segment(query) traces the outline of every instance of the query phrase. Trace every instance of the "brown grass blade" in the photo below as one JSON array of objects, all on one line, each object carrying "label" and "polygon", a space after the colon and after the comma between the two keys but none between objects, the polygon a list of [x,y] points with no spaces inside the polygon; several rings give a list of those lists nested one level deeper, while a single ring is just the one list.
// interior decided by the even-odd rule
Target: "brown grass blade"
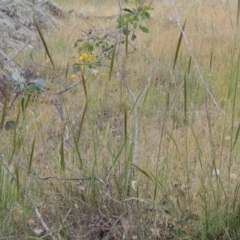
[{"label": "brown grass blade", "polygon": [[182,30],[180,34],[177,47],[176,51],[175,56],[173,67],[173,70],[175,68],[178,57],[179,52],[182,40],[183,34],[183,32],[185,28],[186,24],[186,19],[182,28]]},{"label": "brown grass blade", "polygon": [[114,62],[115,55],[116,45],[115,43],[115,47],[114,45],[112,56],[110,65],[109,80],[110,81],[112,74]]},{"label": "brown grass blade", "polygon": [[61,169],[64,173],[65,171],[65,164],[64,149],[64,135],[62,135],[60,149],[60,157]]},{"label": "brown grass blade", "polygon": [[138,166],[132,163],[132,164],[136,169],[142,173],[152,181],[154,181],[147,172]]},{"label": "brown grass blade", "polygon": [[43,44],[47,55],[53,67],[54,70],[55,68],[54,63],[49,50],[46,42],[39,26],[36,20],[35,19],[34,17],[33,20],[33,21],[36,28]]},{"label": "brown grass blade", "polygon": [[238,0],[238,4],[237,17],[237,27],[239,22],[240,8],[240,0]]},{"label": "brown grass blade", "polygon": [[35,145],[35,138],[34,138],[31,149],[30,159],[29,159],[28,174],[29,174],[31,170],[32,164],[33,156]]}]

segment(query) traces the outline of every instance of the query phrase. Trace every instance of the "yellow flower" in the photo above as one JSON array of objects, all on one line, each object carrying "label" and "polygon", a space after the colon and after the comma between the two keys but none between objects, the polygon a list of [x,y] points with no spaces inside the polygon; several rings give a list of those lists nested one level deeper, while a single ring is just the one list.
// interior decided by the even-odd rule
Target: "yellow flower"
[{"label": "yellow flower", "polygon": [[70,78],[76,78],[76,76],[77,75],[74,74],[70,75]]},{"label": "yellow flower", "polygon": [[83,55],[82,53],[79,57],[79,61],[85,61],[86,57],[87,59],[87,54],[85,52]]},{"label": "yellow flower", "polygon": [[82,55],[79,56],[79,61],[83,61],[84,59]]},{"label": "yellow flower", "polygon": [[79,56],[79,61],[83,61],[90,62],[92,61],[94,56],[91,54],[87,55],[89,54],[84,53]]},{"label": "yellow flower", "polygon": [[93,58],[94,58],[93,54],[89,54],[86,60],[88,62],[92,62]]}]

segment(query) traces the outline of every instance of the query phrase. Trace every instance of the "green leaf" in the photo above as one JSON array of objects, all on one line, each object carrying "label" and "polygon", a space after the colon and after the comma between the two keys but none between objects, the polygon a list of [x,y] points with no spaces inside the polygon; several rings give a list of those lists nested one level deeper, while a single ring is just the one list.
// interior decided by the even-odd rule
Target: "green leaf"
[{"label": "green leaf", "polygon": [[30,83],[28,84],[26,89],[31,92],[36,91],[40,91],[40,88],[34,83]]},{"label": "green leaf", "polygon": [[149,33],[149,31],[147,27],[141,27],[139,28],[143,31],[141,32],[148,33]]},{"label": "green leaf", "polygon": [[83,51],[84,47],[82,46],[78,48],[78,52],[81,53]]},{"label": "green leaf", "polygon": [[94,48],[92,45],[88,45],[88,52],[92,52],[94,49]]},{"label": "green leaf", "polygon": [[100,40],[100,37],[99,36],[95,36],[94,35],[93,40],[96,41]]},{"label": "green leaf", "polygon": [[144,20],[147,18],[145,12],[143,12],[140,14],[143,21]]},{"label": "green leaf", "polygon": [[128,19],[133,15],[129,13],[128,13],[123,16]]},{"label": "green leaf", "polygon": [[84,48],[88,48],[89,44],[88,42],[85,42],[83,45]]},{"label": "green leaf", "polygon": [[118,22],[117,27],[118,28],[120,28],[124,26],[125,25],[125,21],[124,18],[120,17],[117,19],[117,24]]},{"label": "green leaf", "polygon": [[134,30],[135,29],[138,27],[138,23],[134,23],[133,26]]},{"label": "green leaf", "polygon": [[31,83],[27,85],[26,89],[31,92],[38,91],[36,92],[40,92],[40,88],[34,83]]},{"label": "green leaf", "polygon": [[148,11],[149,10],[154,10],[154,8],[150,5],[146,5],[148,6],[144,6],[144,10]]},{"label": "green leaf", "polygon": [[8,132],[8,130],[12,130],[15,129],[16,123],[15,125],[15,121],[7,121],[5,124],[5,128]]},{"label": "green leaf", "polygon": [[135,16],[133,20],[134,22],[139,21],[139,20],[138,16]]},{"label": "green leaf", "polygon": [[147,12],[145,12],[145,15],[148,20],[150,18],[150,14]]},{"label": "green leaf", "polygon": [[127,22],[132,23],[134,21],[134,17],[132,16],[129,17]]}]

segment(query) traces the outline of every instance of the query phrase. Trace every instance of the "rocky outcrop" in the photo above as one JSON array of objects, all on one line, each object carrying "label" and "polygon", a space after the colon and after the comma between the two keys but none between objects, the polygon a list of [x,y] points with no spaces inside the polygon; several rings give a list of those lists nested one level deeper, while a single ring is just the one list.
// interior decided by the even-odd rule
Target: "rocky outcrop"
[{"label": "rocky outcrop", "polygon": [[36,28],[34,24],[34,19],[38,24],[40,28],[43,32],[49,29],[57,28],[59,18],[64,18],[65,14],[53,1],[49,0],[42,0],[34,4],[29,2],[25,0],[0,0],[0,92],[5,85],[5,81],[17,81],[12,77],[15,67],[14,62],[11,60],[24,48],[33,48],[33,43],[39,39],[39,37]]}]

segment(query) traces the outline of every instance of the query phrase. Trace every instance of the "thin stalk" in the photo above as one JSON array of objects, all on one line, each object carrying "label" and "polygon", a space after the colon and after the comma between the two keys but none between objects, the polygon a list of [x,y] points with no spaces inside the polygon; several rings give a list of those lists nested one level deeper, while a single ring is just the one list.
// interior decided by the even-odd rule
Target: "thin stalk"
[{"label": "thin stalk", "polygon": [[205,81],[200,69],[200,68],[193,54],[189,44],[185,33],[183,28],[182,27],[180,23],[180,18],[177,9],[175,5],[174,0],[171,0],[173,8],[175,12],[177,24],[182,33],[183,38],[187,47],[188,51],[195,66],[198,72],[200,79],[204,86],[208,94],[218,109],[224,114],[226,114],[221,108],[214,97],[212,93],[208,87],[206,81]]}]

